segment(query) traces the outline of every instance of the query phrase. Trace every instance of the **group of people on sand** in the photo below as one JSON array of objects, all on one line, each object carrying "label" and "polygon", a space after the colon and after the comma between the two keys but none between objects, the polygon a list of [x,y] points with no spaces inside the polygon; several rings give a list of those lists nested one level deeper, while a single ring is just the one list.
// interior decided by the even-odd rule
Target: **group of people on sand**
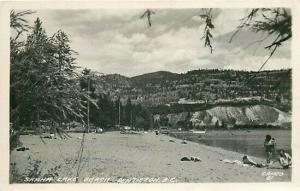
[{"label": "group of people on sand", "polygon": [[285,169],[289,168],[292,164],[292,159],[290,155],[282,149],[279,150],[279,156],[276,155],[276,150],[277,152],[276,145],[276,140],[269,135],[266,135],[266,137],[264,143],[265,150],[266,154],[266,164],[267,166],[271,165],[275,162],[279,162],[281,166]]},{"label": "group of people on sand", "polygon": [[270,167],[274,162],[278,162],[282,167],[284,169],[288,169],[292,164],[292,159],[290,155],[282,149],[277,150],[276,147],[276,140],[269,135],[266,135],[266,137],[264,143],[265,150],[266,154],[266,164],[260,163],[258,163],[253,160],[248,156],[247,155],[243,156],[242,161],[235,160],[233,161],[227,159],[221,160],[226,163],[227,163],[243,165],[243,166],[246,165],[254,166],[259,168],[266,167]]}]

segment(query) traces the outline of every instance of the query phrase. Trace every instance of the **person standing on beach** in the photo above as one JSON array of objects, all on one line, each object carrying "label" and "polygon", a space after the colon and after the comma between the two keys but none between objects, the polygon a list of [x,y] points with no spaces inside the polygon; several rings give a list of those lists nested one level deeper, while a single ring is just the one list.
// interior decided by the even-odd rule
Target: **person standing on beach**
[{"label": "person standing on beach", "polygon": [[276,143],[275,139],[270,136],[271,135],[266,135],[265,142],[264,140],[264,145],[266,153],[266,158],[267,156],[266,161],[268,166],[269,165],[271,161],[271,160],[275,153],[275,149]]}]

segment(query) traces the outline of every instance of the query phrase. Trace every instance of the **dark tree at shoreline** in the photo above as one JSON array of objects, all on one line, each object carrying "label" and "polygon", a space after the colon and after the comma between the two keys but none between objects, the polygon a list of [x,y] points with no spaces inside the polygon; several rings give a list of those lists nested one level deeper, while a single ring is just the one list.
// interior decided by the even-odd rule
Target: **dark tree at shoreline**
[{"label": "dark tree at shoreline", "polygon": [[[70,122],[70,120],[75,120],[84,123],[86,114],[85,106],[81,103],[81,98],[84,97],[89,100],[94,104],[87,93],[80,90],[78,83],[78,75],[75,70],[77,68],[74,56],[76,54],[70,47],[70,41],[67,35],[63,31],[59,31],[52,36],[48,37],[39,18],[36,19],[33,27],[29,26],[23,16],[33,13],[29,11],[18,13],[11,11],[11,28],[17,32],[16,36],[12,36],[10,40],[11,51],[10,58],[11,65],[10,77],[10,112],[11,132],[11,150],[19,144],[14,144],[18,139],[19,133],[29,128],[40,133],[44,131],[42,122],[46,121],[52,124],[58,124],[55,128],[58,133],[61,133],[60,128],[62,123]],[[26,40],[20,40],[20,35],[27,31]],[[18,15],[21,18],[17,19]]]}]

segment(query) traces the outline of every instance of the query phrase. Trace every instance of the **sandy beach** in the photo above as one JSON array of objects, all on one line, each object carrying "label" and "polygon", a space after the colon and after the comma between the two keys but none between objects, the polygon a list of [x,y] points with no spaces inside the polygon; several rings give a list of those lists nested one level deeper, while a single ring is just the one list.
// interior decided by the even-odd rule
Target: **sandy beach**
[{"label": "sandy beach", "polygon": [[[133,182],[138,183],[138,181],[147,182],[154,182],[148,179],[155,178],[161,182],[193,182],[197,183],[214,182],[258,182],[281,181],[291,181],[291,169],[285,170],[281,169],[278,163],[274,164],[271,169],[247,166],[243,166],[236,164],[230,164],[220,161],[225,159],[232,160],[241,160],[243,155],[242,153],[233,152],[188,141],[187,144],[182,144],[182,140],[165,135],[156,135],[152,132],[139,134],[121,134],[118,132],[108,132],[103,134],[86,133],[85,142],[85,149],[83,154],[82,163],[80,170],[79,182],[93,183],[108,182]],[[59,179],[54,182],[75,182],[72,178],[76,176],[78,164],[76,160],[81,142],[82,134],[78,133],[72,133],[68,139],[46,139],[44,144],[37,135],[28,135],[20,136],[24,146],[30,148],[30,150],[24,151],[12,151],[10,157],[10,162],[15,163],[19,174],[24,173],[30,161],[37,160],[41,161],[40,169],[42,174],[46,173],[49,169],[60,166],[57,170]],[[193,156],[201,159],[201,162],[184,161],[180,161],[181,157],[189,157]],[[263,158],[251,157],[257,162],[265,162]]]}]

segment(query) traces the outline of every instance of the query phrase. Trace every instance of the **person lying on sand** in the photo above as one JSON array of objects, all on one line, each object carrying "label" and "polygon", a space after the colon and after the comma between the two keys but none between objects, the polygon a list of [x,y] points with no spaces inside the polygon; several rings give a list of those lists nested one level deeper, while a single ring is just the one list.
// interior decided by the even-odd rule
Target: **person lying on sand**
[{"label": "person lying on sand", "polygon": [[182,156],[181,161],[191,161],[191,159],[187,157],[183,157]]},{"label": "person lying on sand", "polygon": [[266,166],[265,165],[261,163],[257,163],[251,159],[248,155],[244,155],[246,156],[243,156],[242,160],[244,165],[245,164],[246,164],[258,167],[259,168]]},{"label": "person lying on sand", "polygon": [[42,136],[42,138],[51,139],[56,139],[56,136],[53,134],[48,134],[50,135],[46,135]]},{"label": "person lying on sand", "polygon": [[17,148],[16,151],[20,151],[31,150],[29,148],[25,147],[19,147],[21,148]]},{"label": "person lying on sand", "polygon": [[197,157],[193,157],[193,156],[189,158],[187,157],[185,157],[181,158],[181,161],[190,161],[199,162],[203,161],[199,158]]},{"label": "person lying on sand", "polygon": [[182,142],[182,144],[187,144],[187,141],[184,139]]},{"label": "person lying on sand", "polygon": [[225,163],[234,164],[236,164],[244,166],[249,166],[244,164],[240,161],[238,160],[237,160],[221,159],[223,160],[219,160]]},{"label": "person lying on sand", "polygon": [[191,157],[191,161],[197,162],[201,162],[202,160],[200,158],[196,157]]},{"label": "person lying on sand", "polygon": [[249,156],[245,155],[244,157],[243,155],[242,161],[236,160],[231,161],[227,159],[221,160],[223,162],[233,164],[237,164],[243,166],[254,166],[260,168],[265,167],[266,165],[259,163],[257,163],[250,158]]}]

